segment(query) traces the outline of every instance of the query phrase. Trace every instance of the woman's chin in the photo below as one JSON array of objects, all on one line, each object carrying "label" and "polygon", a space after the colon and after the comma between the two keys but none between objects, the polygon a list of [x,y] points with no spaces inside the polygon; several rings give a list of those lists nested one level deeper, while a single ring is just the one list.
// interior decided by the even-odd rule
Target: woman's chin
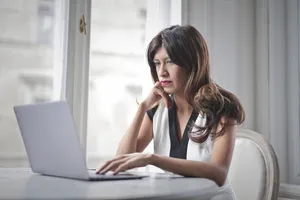
[{"label": "woman's chin", "polygon": [[170,88],[164,88],[164,91],[168,94],[174,94],[174,90]]},{"label": "woman's chin", "polygon": [[184,94],[184,92],[180,92],[179,90],[173,89],[169,88],[171,89],[164,88],[164,91],[169,95],[177,96],[178,94],[180,96]]}]

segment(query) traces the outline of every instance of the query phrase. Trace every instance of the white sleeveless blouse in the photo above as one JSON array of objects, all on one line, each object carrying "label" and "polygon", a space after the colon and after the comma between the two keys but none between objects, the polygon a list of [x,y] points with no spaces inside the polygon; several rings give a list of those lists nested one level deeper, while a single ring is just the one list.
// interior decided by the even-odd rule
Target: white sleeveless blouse
[{"label": "white sleeveless blouse", "polygon": [[[171,143],[174,139],[174,137],[172,141],[172,134],[170,135],[169,109],[165,107],[163,103],[160,103],[153,117],[153,133],[154,153],[165,156],[170,156],[171,152],[171,148],[172,144]],[[186,159],[191,160],[205,162],[209,162],[211,157],[213,145],[213,141],[209,135],[206,141],[202,143],[198,143],[191,141],[193,140],[188,139],[186,153]],[[226,183],[221,187],[218,195],[212,199],[217,200],[236,200],[233,190],[231,186],[226,179]],[[200,114],[196,119],[195,124],[202,127],[205,125],[206,119]],[[195,131],[194,127],[192,131]]]},{"label": "white sleeveless blouse", "polygon": [[[153,135],[154,149],[154,153],[165,156],[169,156],[171,147],[171,143],[169,131],[169,116],[168,109],[162,104],[160,104],[157,109],[153,117]],[[196,143],[191,140],[188,140],[188,143],[186,155],[186,159],[188,160],[203,161],[207,162],[210,160],[213,144],[210,135],[206,141],[200,144]],[[203,127],[205,124],[206,120],[203,116],[199,115],[196,120],[196,124]]]}]

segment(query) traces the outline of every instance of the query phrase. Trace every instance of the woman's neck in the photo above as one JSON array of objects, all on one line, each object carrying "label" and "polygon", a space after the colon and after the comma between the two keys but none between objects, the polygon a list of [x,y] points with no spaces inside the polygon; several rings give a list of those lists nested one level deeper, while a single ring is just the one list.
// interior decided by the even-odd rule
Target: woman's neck
[{"label": "woman's neck", "polygon": [[178,95],[174,95],[174,100],[176,104],[176,108],[177,112],[182,113],[191,113],[193,111],[193,107],[189,104],[188,103],[184,97],[185,96]]}]

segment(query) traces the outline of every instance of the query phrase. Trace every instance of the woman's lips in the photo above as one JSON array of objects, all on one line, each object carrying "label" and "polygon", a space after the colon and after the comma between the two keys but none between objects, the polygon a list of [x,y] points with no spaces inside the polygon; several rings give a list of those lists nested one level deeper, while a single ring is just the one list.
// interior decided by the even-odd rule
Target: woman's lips
[{"label": "woman's lips", "polygon": [[164,87],[165,87],[171,84],[173,82],[171,81],[161,81],[161,85]]}]

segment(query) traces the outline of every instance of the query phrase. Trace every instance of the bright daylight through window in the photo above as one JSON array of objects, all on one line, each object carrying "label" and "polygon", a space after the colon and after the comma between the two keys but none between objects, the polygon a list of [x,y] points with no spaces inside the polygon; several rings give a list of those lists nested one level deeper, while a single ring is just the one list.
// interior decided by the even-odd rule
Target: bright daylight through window
[{"label": "bright daylight through window", "polygon": [[151,80],[145,60],[145,54],[146,50],[145,41],[145,31],[147,10],[146,7],[146,0],[132,0],[128,1],[118,0],[114,1],[92,0],[91,27],[90,56],[90,73],[88,121],[87,148],[87,154],[90,166],[95,167],[99,164],[99,160],[93,158],[104,158],[112,157],[116,151],[118,143],[125,132],[132,119],[137,107],[136,98],[141,97],[145,84],[151,84]]},{"label": "bright daylight through window", "polygon": [[[56,57],[57,48],[62,48],[57,46],[56,40],[63,39],[54,37],[55,30],[62,31],[62,29],[56,21],[56,12],[59,8],[56,0],[2,0],[0,4],[0,58],[1,62],[0,67],[0,152],[1,166],[28,166],[27,157],[25,153],[24,147],[14,113],[12,108],[15,105],[34,103],[38,103],[52,100],[59,96],[60,90],[54,87],[56,81],[61,82],[61,74],[56,72],[60,71],[62,65],[58,64]],[[56,95],[54,91],[59,92]]]}]

